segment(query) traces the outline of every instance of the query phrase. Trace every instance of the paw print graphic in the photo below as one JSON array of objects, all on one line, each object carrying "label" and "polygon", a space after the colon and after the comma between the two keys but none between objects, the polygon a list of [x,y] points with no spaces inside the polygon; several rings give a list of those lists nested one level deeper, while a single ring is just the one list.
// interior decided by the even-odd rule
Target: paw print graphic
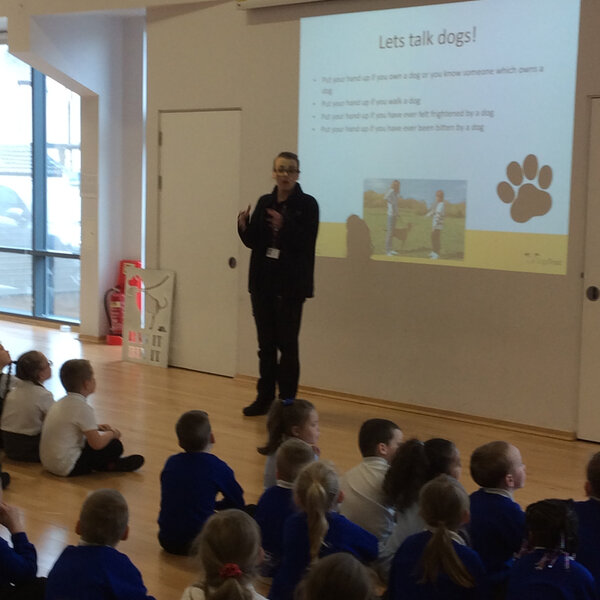
[{"label": "paw print graphic", "polygon": [[[551,167],[546,165],[538,169],[538,160],[535,155],[531,154],[526,157],[521,165],[515,160],[508,165],[506,170],[508,181],[503,181],[497,185],[497,193],[500,200],[511,205],[511,217],[515,222],[522,223],[529,221],[532,217],[544,215],[550,211],[552,204],[552,197],[546,190],[551,184],[553,175]],[[529,180],[524,183],[524,179]]]}]

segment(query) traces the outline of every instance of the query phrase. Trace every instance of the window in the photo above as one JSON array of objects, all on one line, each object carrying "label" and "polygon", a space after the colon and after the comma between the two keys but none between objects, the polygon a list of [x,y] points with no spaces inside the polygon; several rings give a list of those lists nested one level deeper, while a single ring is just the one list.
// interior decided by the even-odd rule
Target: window
[{"label": "window", "polygon": [[75,322],[79,321],[81,218],[80,177],[80,100],[79,96],[10,55],[6,45],[0,45],[0,162],[0,311]]}]

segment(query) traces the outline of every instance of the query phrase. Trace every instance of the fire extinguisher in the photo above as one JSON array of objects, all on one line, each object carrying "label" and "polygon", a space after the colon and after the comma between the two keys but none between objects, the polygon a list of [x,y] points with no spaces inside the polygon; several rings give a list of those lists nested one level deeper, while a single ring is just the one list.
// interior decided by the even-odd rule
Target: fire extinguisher
[{"label": "fire extinguisher", "polygon": [[117,287],[113,287],[106,292],[104,298],[104,304],[109,326],[109,333],[107,336],[107,343],[110,345],[119,345],[122,343],[123,323],[125,304],[125,296],[124,291]]},{"label": "fire extinguisher", "polygon": [[122,341],[125,304],[125,269],[129,265],[139,268],[142,266],[141,261],[133,260],[121,260],[119,266],[119,273],[117,285],[106,292],[104,296],[104,305],[107,318],[109,325],[109,333],[106,337],[106,343],[110,345],[121,345]]}]

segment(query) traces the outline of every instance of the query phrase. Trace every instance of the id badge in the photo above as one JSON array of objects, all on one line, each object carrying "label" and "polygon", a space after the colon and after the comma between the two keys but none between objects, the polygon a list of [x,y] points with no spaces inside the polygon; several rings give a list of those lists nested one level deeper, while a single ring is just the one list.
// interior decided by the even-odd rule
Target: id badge
[{"label": "id badge", "polygon": [[279,259],[280,253],[280,249],[271,247],[269,247],[268,249],[267,247],[266,255],[268,258],[275,259],[275,260]]}]

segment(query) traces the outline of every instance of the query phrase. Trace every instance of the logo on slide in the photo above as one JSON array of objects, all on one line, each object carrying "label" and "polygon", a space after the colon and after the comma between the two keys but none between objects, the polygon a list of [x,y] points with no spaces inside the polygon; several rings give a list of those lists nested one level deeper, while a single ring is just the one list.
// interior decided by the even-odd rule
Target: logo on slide
[{"label": "logo on slide", "polygon": [[[497,189],[498,198],[507,204],[511,204],[511,217],[515,222],[522,223],[529,221],[532,217],[545,215],[550,211],[552,204],[552,196],[546,190],[551,184],[553,175],[551,167],[546,165],[538,169],[538,160],[535,155],[531,154],[524,159],[522,165],[515,161],[511,162],[506,169],[508,181],[503,181],[498,184]],[[529,180],[524,183],[524,179]]]}]

